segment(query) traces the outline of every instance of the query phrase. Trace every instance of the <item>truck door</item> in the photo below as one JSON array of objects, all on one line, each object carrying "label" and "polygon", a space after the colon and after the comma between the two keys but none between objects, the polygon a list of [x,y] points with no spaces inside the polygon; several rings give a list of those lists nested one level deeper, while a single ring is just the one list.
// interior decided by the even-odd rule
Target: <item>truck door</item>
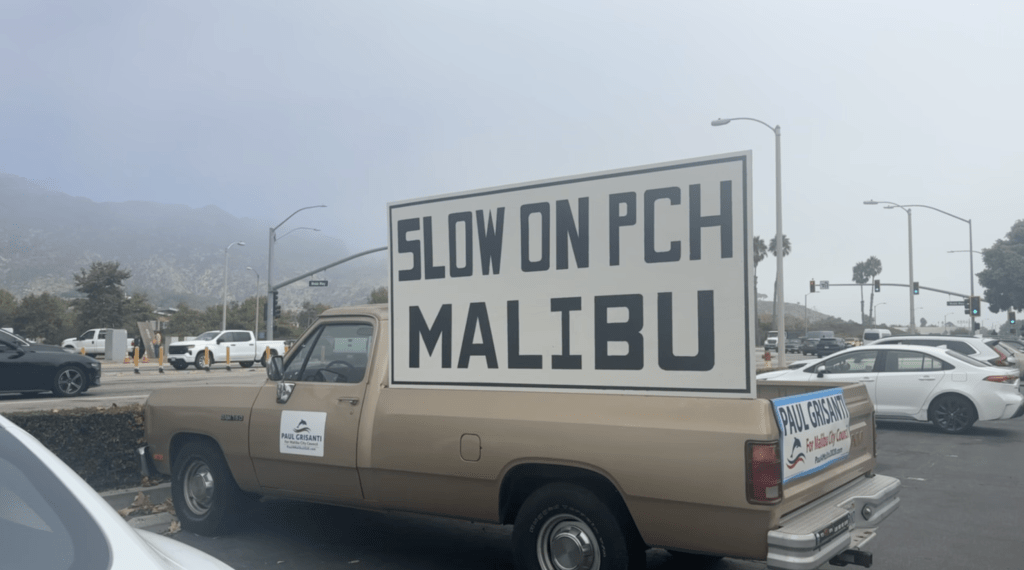
[{"label": "truck door", "polygon": [[[335,500],[362,499],[362,493],[356,467],[356,447],[359,423],[367,381],[365,377],[374,327],[366,321],[348,321],[323,324],[306,336],[302,344],[291,351],[285,363],[284,378],[281,382],[265,382],[252,409],[250,427],[250,454],[261,487],[283,490],[310,497],[329,497]],[[279,386],[288,388],[291,394],[279,394]]]}]

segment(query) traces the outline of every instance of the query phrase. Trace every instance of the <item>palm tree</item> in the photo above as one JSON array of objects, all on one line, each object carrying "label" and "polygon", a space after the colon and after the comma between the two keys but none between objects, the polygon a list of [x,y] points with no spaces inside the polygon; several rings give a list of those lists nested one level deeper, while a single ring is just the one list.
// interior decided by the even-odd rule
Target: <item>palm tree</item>
[{"label": "palm tree", "polygon": [[767,257],[767,247],[763,239],[758,236],[754,236],[753,241],[754,266],[755,288],[755,299],[757,295],[757,273],[756,271],[757,265]]},{"label": "palm tree", "polygon": [[[872,256],[863,262],[864,266],[863,271],[868,280],[874,280],[882,271],[882,265],[880,260],[876,256]],[[874,307],[873,298],[874,294],[874,290],[872,287],[870,300],[871,306],[871,312],[870,317],[873,323],[874,321],[873,311]]]},{"label": "palm tree", "polygon": [[857,262],[853,267],[853,276],[852,278],[855,283],[860,284],[861,302],[860,310],[862,317],[862,324],[867,324],[864,319],[868,316],[863,312],[864,308],[863,285],[868,284],[869,278],[866,272],[866,262]]}]

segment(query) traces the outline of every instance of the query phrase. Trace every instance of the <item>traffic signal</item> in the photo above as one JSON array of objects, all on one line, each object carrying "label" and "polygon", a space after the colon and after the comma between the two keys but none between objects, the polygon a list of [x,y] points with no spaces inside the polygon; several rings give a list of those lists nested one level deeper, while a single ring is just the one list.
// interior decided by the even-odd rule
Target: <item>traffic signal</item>
[{"label": "traffic signal", "polygon": [[970,298],[970,314],[973,316],[980,316],[980,297],[975,296]]},{"label": "traffic signal", "polygon": [[917,282],[913,282],[913,293],[914,295],[918,295],[920,293],[919,288],[919,283]]},{"label": "traffic signal", "polygon": [[1016,324],[1016,322],[1015,311],[1010,310],[1008,315],[1009,317],[1009,324],[1014,325],[1012,324]]},{"label": "traffic signal", "polygon": [[981,324],[976,322],[975,324],[974,322],[974,328],[973,326],[974,331],[976,331],[980,330]]},{"label": "traffic signal", "polygon": [[278,302],[278,291],[272,291],[272,298],[273,314],[275,318],[280,318],[281,314],[281,308]]},{"label": "traffic signal", "polygon": [[812,279],[810,282],[810,293],[814,293],[815,291],[815,280]]},{"label": "traffic signal", "polygon": [[874,292],[880,292],[880,288],[881,284],[879,279],[875,279],[873,284],[874,288]]}]

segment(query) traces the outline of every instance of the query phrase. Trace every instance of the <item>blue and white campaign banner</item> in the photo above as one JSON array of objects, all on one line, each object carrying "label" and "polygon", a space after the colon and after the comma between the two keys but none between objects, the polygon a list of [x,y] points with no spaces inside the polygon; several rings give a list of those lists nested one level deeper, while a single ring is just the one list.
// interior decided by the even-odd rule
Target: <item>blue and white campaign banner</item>
[{"label": "blue and white campaign banner", "polygon": [[851,447],[850,428],[850,417],[841,388],[835,388],[772,400],[781,435],[781,448],[783,467],[783,482],[816,472],[844,459],[849,455]]},{"label": "blue and white campaign banner", "polygon": [[747,398],[757,397],[752,355],[754,315],[752,232],[751,153],[743,152],[444,195],[389,204],[390,252],[391,385],[395,387],[608,392]]}]

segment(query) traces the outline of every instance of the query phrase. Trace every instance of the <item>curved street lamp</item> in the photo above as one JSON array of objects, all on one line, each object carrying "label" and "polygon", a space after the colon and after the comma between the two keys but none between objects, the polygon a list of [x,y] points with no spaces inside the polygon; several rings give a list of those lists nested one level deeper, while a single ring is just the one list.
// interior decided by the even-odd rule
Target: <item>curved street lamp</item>
[{"label": "curved street lamp", "polygon": [[316,205],[300,208],[296,210],[277,225],[269,229],[268,263],[267,278],[267,292],[268,302],[266,306],[266,340],[273,340],[273,326],[274,322],[273,309],[273,301],[272,294],[274,290],[272,282],[272,269],[273,263],[274,245],[276,241],[276,230],[289,220],[291,217],[304,210],[315,208],[325,208],[327,205]]},{"label": "curved street lamp", "polygon": [[893,202],[869,200],[862,202],[866,205],[874,205],[885,204],[886,209],[898,208],[904,210],[908,217],[908,257],[909,277],[908,286],[910,314],[910,326],[908,330],[910,334],[916,334],[917,330],[915,318],[915,306],[913,286],[914,279],[913,270],[912,220],[912,215],[911,210],[907,207]]},{"label": "curved street lamp", "polygon": [[225,249],[224,279],[223,296],[223,303],[222,320],[221,331],[226,330],[226,315],[227,293],[228,267],[227,260],[228,262],[228,251],[233,245],[246,246],[245,242],[235,242],[229,245]]},{"label": "curved street lamp", "polygon": [[[761,124],[773,131],[775,135],[776,181],[776,253],[777,264],[776,287],[776,328],[778,332],[778,343],[784,347],[786,338],[783,266],[783,237],[782,214],[781,163],[781,127],[777,125],[773,127],[767,123],[756,118],[744,117],[721,118],[711,121],[712,126],[723,126],[735,120],[744,120],[753,121]],[[786,367],[785,350],[779,352],[778,359],[778,365],[781,369]]]}]

